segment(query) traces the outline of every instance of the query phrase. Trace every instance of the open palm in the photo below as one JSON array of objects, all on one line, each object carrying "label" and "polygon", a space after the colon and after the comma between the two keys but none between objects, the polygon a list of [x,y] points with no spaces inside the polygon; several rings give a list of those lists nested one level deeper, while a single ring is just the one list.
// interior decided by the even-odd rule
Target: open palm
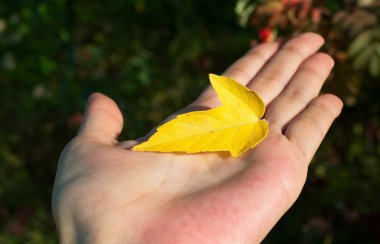
[{"label": "open palm", "polygon": [[[308,165],[332,122],[339,115],[342,105],[338,98],[329,94],[317,96],[333,65],[333,61],[328,55],[316,52],[324,42],[317,34],[307,33],[292,39],[280,47],[278,43],[268,43],[257,46],[233,64],[224,74],[235,79],[258,93],[268,106],[265,118],[270,124],[270,133],[264,141],[238,158],[231,158],[228,153],[207,153],[191,154],[136,152],[128,150],[136,141],[117,142],[116,138],[123,128],[122,114],[112,100],[98,93],[90,97],[84,121],[78,135],[68,144],[60,158],[53,195],[53,212],[62,242],[153,243],[249,243],[260,242],[280,218],[296,200],[305,182]],[[220,105],[217,96],[209,86],[199,98],[184,110],[191,110],[198,107],[211,108]]]}]

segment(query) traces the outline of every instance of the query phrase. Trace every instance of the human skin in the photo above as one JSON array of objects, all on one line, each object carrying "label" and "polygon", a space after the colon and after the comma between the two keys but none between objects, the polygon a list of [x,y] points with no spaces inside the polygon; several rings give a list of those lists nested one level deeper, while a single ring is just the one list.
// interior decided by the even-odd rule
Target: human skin
[{"label": "human skin", "polygon": [[[117,142],[117,138],[123,127],[123,117],[115,102],[102,94],[95,93],[90,96],[82,125],[78,134],[65,148],[59,160],[52,200],[53,215],[57,226],[61,243],[257,243],[263,240],[272,228],[297,199],[305,182],[310,161],[335,118],[339,115],[342,108],[342,100],[331,94],[318,95],[334,64],[333,59],[326,54],[317,52],[324,42],[323,38],[313,33],[306,33],[291,39],[282,46],[275,42],[262,44],[253,48],[228,68],[223,75],[233,78],[258,93],[267,105],[265,117],[271,127],[268,136],[258,145],[237,158],[230,157],[228,153],[203,153],[193,154],[138,152],[129,150],[137,141]],[[209,86],[197,99],[182,111],[215,107],[220,104],[214,91]]]}]

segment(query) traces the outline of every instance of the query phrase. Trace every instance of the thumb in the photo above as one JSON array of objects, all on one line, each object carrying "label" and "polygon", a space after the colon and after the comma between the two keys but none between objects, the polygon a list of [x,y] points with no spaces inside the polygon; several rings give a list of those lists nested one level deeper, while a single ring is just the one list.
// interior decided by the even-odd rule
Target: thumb
[{"label": "thumb", "polygon": [[101,142],[107,144],[115,144],[117,136],[120,134],[123,126],[123,118],[121,113],[118,107],[114,101],[108,97],[100,93],[93,93],[89,98],[87,103],[87,107],[85,112],[83,121],[79,130],[79,135],[88,136],[96,141]]}]

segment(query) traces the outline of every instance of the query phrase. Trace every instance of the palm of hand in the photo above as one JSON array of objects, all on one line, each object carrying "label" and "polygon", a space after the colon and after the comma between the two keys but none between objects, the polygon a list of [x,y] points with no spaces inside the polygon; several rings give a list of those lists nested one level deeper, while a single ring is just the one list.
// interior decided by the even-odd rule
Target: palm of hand
[{"label": "palm of hand", "polygon": [[[262,197],[270,192],[270,198],[279,201],[294,201],[302,187],[302,182],[305,178],[306,172],[305,168],[296,166],[305,165],[305,159],[297,147],[281,134],[277,134],[273,128],[267,139],[260,144],[256,149],[249,152],[242,158],[231,158],[226,154],[207,153],[192,155],[181,155],[146,153],[128,151],[118,147],[114,148],[100,144],[90,145],[87,153],[82,156],[83,164],[76,170],[76,174],[70,179],[72,188],[68,187],[67,195],[77,199],[75,204],[83,211],[76,216],[85,219],[90,219],[94,225],[97,219],[102,220],[98,225],[105,225],[104,220],[108,219],[110,226],[115,227],[119,223],[123,224],[118,228],[123,228],[127,215],[133,223],[137,217],[143,223],[156,214],[160,214],[164,212],[166,216],[173,216],[172,220],[167,222],[166,226],[161,222],[158,230],[154,224],[150,235],[156,242],[158,237],[163,238],[160,228],[181,228],[176,231],[183,231],[180,226],[176,226],[175,221],[191,223],[196,220],[201,223],[203,217],[216,222],[222,221],[227,227],[231,222],[223,222],[219,212],[226,212],[230,204],[235,204],[240,201],[247,201],[268,204]],[[82,153],[84,145],[71,147],[70,155]],[[199,229],[195,228],[191,231],[219,231],[210,229],[214,226],[204,226]],[[246,209],[239,218],[251,218],[249,214],[250,209]],[[79,177],[79,184],[74,184],[78,175],[87,175],[84,181]],[[78,162],[66,162],[66,165],[73,164],[78,165]],[[220,239],[228,240],[223,235],[219,234]],[[90,197],[82,197],[85,191]],[[235,236],[230,236],[233,240],[237,240]],[[257,198],[256,200],[250,199],[244,197]],[[238,193],[246,193],[245,197]],[[235,188],[235,184],[241,187]],[[154,221],[160,221],[159,217]],[[141,228],[138,224],[135,228]],[[217,202],[212,200],[218,198]]]},{"label": "palm of hand", "polygon": [[[265,117],[270,121],[270,132],[267,138],[254,149],[249,151],[239,158],[232,158],[226,153],[179,154],[159,153],[142,153],[125,150],[122,144],[115,146],[111,139],[121,130],[119,118],[121,114],[108,98],[100,95],[93,96],[93,114],[107,109],[108,118],[107,123],[112,129],[101,135],[97,134],[97,122],[91,122],[90,103],[87,118],[80,134],[66,149],[62,155],[53,198],[54,213],[58,226],[66,222],[72,223],[76,221],[92,227],[76,236],[85,236],[96,231],[92,240],[97,240],[111,236],[132,242],[185,243],[232,243],[259,242],[297,198],[306,178],[307,165],[332,121],[338,115],[341,106],[339,100],[331,95],[319,97],[310,102],[318,91],[331,67],[327,55],[312,54],[321,44],[316,35],[308,34],[294,39],[284,46],[283,51],[278,51],[274,44],[265,44],[256,48],[228,69],[225,75],[234,76],[258,92],[271,105]],[[294,62],[294,72],[289,71],[288,78],[276,78],[279,82],[266,84],[262,82],[274,69],[271,65],[277,67],[277,75],[281,74],[281,59],[290,58],[292,44],[296,46],[307,38],[315,44],[304,44],[304,58]],[[297,82],[305,72],[314,76],[314,92],[304,92],[302,101],[299,90],[302,85]],[[214,107],[215,96],[210,88],[193,104]],[[309,68],[317,62],[324,63],[325,68],[319,75]],[[322,120],[313,120],[313,116],[321,113],[328,106],[332,107]],[[271,61],[260,70],[259,62],[263,64],[272,56]],[[290,115],[283,114],[282,110],[290,110]],[[281,82],[292,84],[282,91],[285,86]],[[62,216],[62,209],[66,209],[67,216]],[[291,89],[290,94],[299,94],[295,97],[285,92]],[[257,67],[255,72],[253,65]]]}]

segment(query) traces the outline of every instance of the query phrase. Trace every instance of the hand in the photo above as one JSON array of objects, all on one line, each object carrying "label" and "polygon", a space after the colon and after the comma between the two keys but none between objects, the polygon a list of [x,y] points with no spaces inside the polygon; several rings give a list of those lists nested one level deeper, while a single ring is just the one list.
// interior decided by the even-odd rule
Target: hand
[{"label": "hand", "polygon": [[[109,98],[97,93],[90,97],[80,132],[65,148],[59,161],[53,195],[53,213],[62,243],[82,242],[100,243],[259,243],[298,197],[306,179],[308,165],[331,124],[341,111],[342,103],[335,95],[327,94],[318,96],[321,87],[333,67],[333,60],[328,55],[316,52],[324,42],[317,34],[306,33],[292,39],[280,47],[278,43],[265,43],[254,48],[232,65],[223,75],[231,77],[257,92],[268,106],[265,118],[270,123],[270,133],[264,141],[238,158],[231,158],[228,153],[209,153],[191,154],[136,152],[126,149],[137,142],[131,141],[118,143],[116,139],[123,127],[122,115],[115,103]],[[220,104],[212,88],[208,88],[187,109],[198,107],[214,107]]]}]

